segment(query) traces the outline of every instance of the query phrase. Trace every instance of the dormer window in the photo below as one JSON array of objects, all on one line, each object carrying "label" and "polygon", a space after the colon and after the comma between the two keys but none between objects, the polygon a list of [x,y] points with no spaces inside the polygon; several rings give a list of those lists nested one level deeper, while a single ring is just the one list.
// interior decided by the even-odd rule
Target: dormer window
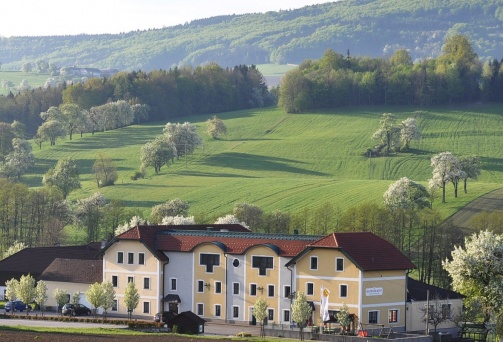
[{"label": "dormer window", "polygon": [[202,265],[206,266],[206,272],[209,273],[213,273],[213,270],[214,266],[219,266],[220,264],[220,255],[218,254],[209,254],[201,253],[200,256],[200,265]]},{"label": "dormer window", "polygon": [[267,269],[272,269],[273,267],[273,257],[259,256],[252,256],[252,268],[258,268],[259,270],[259,275],[264,276],[268,275],[267,274]]}]

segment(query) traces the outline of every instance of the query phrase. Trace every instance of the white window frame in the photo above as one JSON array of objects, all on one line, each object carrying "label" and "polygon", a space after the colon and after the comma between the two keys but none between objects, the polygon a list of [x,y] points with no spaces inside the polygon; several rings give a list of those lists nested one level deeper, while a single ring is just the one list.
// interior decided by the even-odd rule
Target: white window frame
[{"label": "white window frame", "polygon": [[[306,296],[314,296],[315,294],[314,283],[310,282],[306,282]],[[313,286],[312,287],[312,293],[309,293],[309,285]]]},{"label": "white window frame", "polygon": [[[217,294],[222,294],[223,290],[222,282],[220,281],[214,281],[214,293]],[[221,291],[217,292],[217,284],[219,284],[220,290]]]},{"label": "white window frame", "polygon": [[[173,278],[169,278],[169,281],[170,291],[177,291],[177,284],[178,286],[177,278],[171,277]],[[173,281],[174,279],[174,283],[175,285],[173,289]]]},{"label": "white window frame", "polygon": [[[111,311],[114,312],[118,312],[119,310],[119,303],[118,299],[114,299],[113,302],[114,304],[112,304]],[[115,311],[114,309],[114,305],[115,303]]]},{"label": "white window frame", "polygon": [[[198,316],[204,316],[204,303],[196,303],[196,311]],[[199,312],[199,308],[201,308],[201,313],[202,311],[201,315]]]},{"label": "white window frame", "polygon": [[[390,308],[392,309],[388,309],[388,322],[389,324],[396,323],[400,322],[400,310],[397,308]],[[396,317],[396,321],[391,322],[390,317],[391,319],[391,311],[395,311],[397,312]]]},{"label": "white window frame", "polygon": [[[233,307],[232,316],[233,314],[233,318],[239,319],[240,310],[239,308],[241,307],[237,306],[233,306],[232,309]],[[235,311],[237,308],[237,315],[235,315]]]},{"label": "white window frame", "polygon": [[[286,309],[283,310],[283,314],[282,316],[283,322],[290,322],[291,320],[291,314],[290,310]],[[286,320],[285,319],[285,313],[288,312],[288,318],[290,319]]]},{"label": "white window frame", "polygon": [[[340,284],[339,287],[339,298],[348,298],[349,286],[346,284]],[[345,287],[346,296],[342,296],[342,288]]]},{"label": "white window frame", "polygon": [[[369,310],[367,314],[367,320],[369,324],[375,324],[379,324],[380,320],[380,311],[378,310]],[[375,312],[377,313],[377,317],[376,322],[373,322],[371,323],[369,317],[370,319],[370,313],[373,313],[371,312]]]},{"label": "white window frame", "polygon": [[[253,297],[257,296],[258,288],[257,284],[255,283],[250,283],[249,286],[249,292],[250,296],[255,296]],[[255,286],[255,294],[252,294],[252,286]]]},{"label": "white window frame", "polygon": [[[142,312],[148,314],[150,313],[151,309],[150,301],[143,301],[142,306]],[[147,304],[148,308],[147,312],[145,309],[145,304]]]},{"label": "white window frame", "polygon": [[[274,320],[275,314],[275,310],[272,308],[268,308],[267,311],[267,320],[270,321],[276,321]],[[271,313],[272,313],[272,319],[269,318]]]},{"label": "white window frame", "polygon": [[[205,267],[205,273],[208,274],[212,274],[215,272],[214,268],[217,267],[221,267],[222,261],[221,255],[218,253],[214,253],[200,252],[199,255],[199,266],[204,267]],[[219,257],[219,264],[217,265],[212,265],[212,271],[210,272],[207,271],[207,265],[205,264],[201,264],[201,255],[218,255]]]},{"label": "white window frame", "polygon": [[114,274],[112,274],[111,277],[111,282],[113,286],[114,281],[113,280],[115,276],[116,281],[116,285],[112,287],[117,288],[119,288],[119,276]]},{"label": "white window frame", "polygon": [[[150,289],[151,289],[151,281],[150,277],[143,277],[143,289],[147,290]],[[148,287],[145,287],[145,280],[148,279]]]},{"label": "white window frame", "polygon": [[[233,295],[239,295],[241,291],[240,288],[240,283],[238,282],[233,282],[232,285],[233,290],[231,291],[233,291]],[[236,291],[236,284],[237,286],[237,294]]]},{"label": "white window frame", "polygon": [[[117,251],[117,253],[116,260],[117,264],[124,264],[124,252],[122,251]],[[119,254],[122,254],[122,262],[119,262]]]},{"label": "white window frame", "polygon": [[[345,266],[344,258],[340,257],[336,257],[335,260],[335,271],[338,272],[344,272]],[[342,262],[342,269],[338,269],[338,260],[341,260]]]},{"label": "white window frame", "polygon": [[[289,297],[292,293],[291,286],[289,285],[284,285],[283,288],[283,294],[284,298],[289,298]],[[287,287],[289,291],[288,292],[288,296],[287,294],[287,290],[286,292]]]},{"label": "white window frame", "polygon": [[[205,284],[203,280],[197,280],[197,287],[196,292],[199,293],[203,293],[204,291],[204,284]],[[202,283],[201,292],[199,289],[199,284]]]},{"label": "white window frame", "polygon": [[135,277],[133,276],[127,276],[126,280],[126,284],[129,284],[130,280],[131,278],[133,283],[133,284],[137,284],[135,282]]},{"label": "white window frame", "polygon": [[[138,264],[141,265],[146,265],[145,253],[141,252],[139,252],[138,255]],[[141,260],[140,256],[143,256],[143,262],[140,262]]]},{"label": "white window frame", "polygon": [[[214,307],[214,317],[221,317],[222,315],[222,306],[219,304],[215,304]],[[219,309],[220,313],[218,316],[217,313],[217,306]]]},{"label": "white window frame", "polygon": [[[134,252],[128,252],[127,255],[127,264],[130,265],[134,265]],[[132,259],[130,263],[130,255]]]},{"label": "white window frame", "polygon": [[[311,256],[310,259],[310,270],[318,270],[318,257],[316,256]],[[313,264],[313,260],[316,260],[316,268],[312,268]]]},{"label": "white window frame", "polygon": [[[267,297],[272,298],[274,298],[276,294],[275,287],[275,285],[273,284],[268,284],[267,287]],[[273,291],[273,295],[271,297],[270,295],[270,291],[271,287]]]}]

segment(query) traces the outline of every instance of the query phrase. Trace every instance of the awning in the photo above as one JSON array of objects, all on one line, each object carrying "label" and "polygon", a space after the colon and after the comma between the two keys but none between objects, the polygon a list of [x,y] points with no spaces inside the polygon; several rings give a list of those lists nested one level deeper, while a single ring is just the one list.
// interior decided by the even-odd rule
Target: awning
[{"label": "awning", "polygon": [[169,303],[181,303],[181,301],[179,295],[173,294],[169,294],[165,297],[164,297],[163,301]]}]

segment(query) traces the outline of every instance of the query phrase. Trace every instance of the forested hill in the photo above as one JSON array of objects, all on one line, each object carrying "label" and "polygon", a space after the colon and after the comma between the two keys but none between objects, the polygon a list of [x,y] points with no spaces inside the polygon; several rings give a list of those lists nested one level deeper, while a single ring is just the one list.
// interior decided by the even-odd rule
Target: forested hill
[{"label": "forested hill", "polygon": [[[3,70],[20,70],[24,63],[42,60],[60,66],[79,66],[128,70],[140,70],[167,69],[174,66],[187,65],[198,65],[208,62],[215,62],[224,67],[242,64],[282,63],[299,63],[305,59],[319,58],[327,48],[346,54],[376,57],[390,56],[396,49],[408,49],[415,60],[439,56],[446,35],[453,32],[467,35],[481,59],[501,59],[503,55],[503,37],[500,33],[503,25],[503,0],[344,0],[337,2],[308,6],[300,9],[256,14],[221,16],[198,20],[178,26],[119,34],[0,38],[0,60]],[[41,25],[49,18],[40,18]]]}]

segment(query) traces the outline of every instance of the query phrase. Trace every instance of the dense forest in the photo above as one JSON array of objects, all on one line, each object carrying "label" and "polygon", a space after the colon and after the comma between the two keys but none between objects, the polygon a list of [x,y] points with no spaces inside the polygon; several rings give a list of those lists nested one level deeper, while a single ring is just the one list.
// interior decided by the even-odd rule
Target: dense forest
[{"label": "dense forest", "polygon": [[503,0],[434,0],[424,1],[402,0],[345,0],[336,2],[304,7],[300,9],[242,15],[221,16],[197,20],[181,25],[163,28],[114,34],[39,37],[20,37],[0,38],[0,62],[3,70],[20,70],[25,62],[36,63],[42,59],[59,67],[76,66],[150,71],[190,65],[195,66],[211,62],[227,67],[243,64],[284,63],[299,63],[306,59],[318,58],[325,50],[348,51],[354,56],[388,57],[397,49],[407,49],[414,61],[439,56],[445,36],[454,33],[466,35],[473,43],[475,52],[485,61],[503,55],[503,37],[497,33],[502,32]]}]

